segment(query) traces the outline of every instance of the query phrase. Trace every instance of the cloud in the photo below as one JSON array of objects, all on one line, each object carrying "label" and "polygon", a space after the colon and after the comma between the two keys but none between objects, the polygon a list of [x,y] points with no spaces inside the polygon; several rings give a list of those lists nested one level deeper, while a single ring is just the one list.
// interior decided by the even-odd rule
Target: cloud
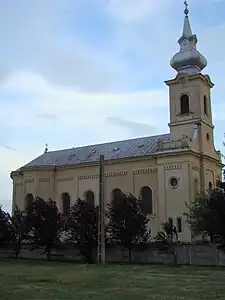
[{"label": "cloud", "polygon": [[130,132],[134,135],[140,136],[141,135],[153,135],[156,130],[157,129],[153,126],[149,124],[145,124],[140,122],[135,121],[125,120],[121,118],[117,117],[109,117],[105,119],[107,120],[106,121],[115,126],[119,128],[124,128]]},{"label": "cloud", "polygon": [[[65,87],[58,87],[49,83],[48,81],[39,75],[29,72],[19,72],[10,78],[2,87],[3,94],[8,95],[12,89],[16,94],[18,99],[22,99],[26,106],[21,106],[20,102],[17,103],[13,102],[9,103],[7,97],[0,105],[2,116],[1,122],[5,124],[10,117],[10,127],[27,131],[29,124],[32,124],[32,130],[42,133],[43,128],[50,136],[50,133],[57,133],[59,129],[69,127],[72,132],[72,126],[83,128],[88,128],[91,126],[97,130],[101,129],[106,117],[113,115],[120,118],[124,118],[124,112],[127,112],[131,118],[140,119],[141,113],[141,121],[145,122],[148,118],[148,122],[157,123],[157,118],[149,110],[160,108],[167,111],[167,92],[166,88],[136,92],[118,93],[86,93],[78,90]],[[54,126],[45,128],[45,121],[51,121]],[[43,121],[40,127],[40,117]],[[143,111],[147,111],[146,115]]]},{"label": "cloud", "polygon": [[[99,90],[105,90],[104,91],[122,88],[121,82],[126,81],[125,77],[125,70],[123,64],[119,61],[113,60],[113,57],[108,57],[107,53],[100,54],[91,49],[76,36],[67,35],[60,32],[57,28],[61,20],[63,20],[63,11],[67,12],[73,6],[76,21],[76,15],[80,6],[71,4],[74,2],[68,0],[64,1],[55,1],[51,0],[45,1],[41,0],[37,3],[34,1],[21,0],[20,5],[14,5],[13,7],[5,2],[0,12],[0,33],[2,37],[2,46],[0,49],[0,61],[4,67],[1,70],[0,77],[5,78],[9,72],[14,72],[15,69],[30,69],[44,77],[54,84],[58,85],[77,86],[81,89],[89,92]],[[79,26],[75,22],[74,26]],[[54,26],[57,29],[53,30]],[[61,30],[65,27],[62,26]]]},{"label": "cloud", "polygon": [[41,118],[49,120],[53,120],[58,119],[58,116],[56,114],[48,113],[36,113],[36,116]]},{"label": "cloud", "polygon": [[3,144],[2,147],[8,150],[12,151],[16,151],[16,149],[6,144]]},{"label": "cloud", "polygon": [[156,13],[162,12],[162,9],[164,9],[169,6],[169,3],[165,3],[165,1],[161,0],[156,1],[152,0],[138,0],[140,1],[132,0],[109,0],[106,5],[106,8],[109,13],[114,17],[120,20],[125,21],[133,22],[144,21],[142,20],[148,18],[152,15]]}]

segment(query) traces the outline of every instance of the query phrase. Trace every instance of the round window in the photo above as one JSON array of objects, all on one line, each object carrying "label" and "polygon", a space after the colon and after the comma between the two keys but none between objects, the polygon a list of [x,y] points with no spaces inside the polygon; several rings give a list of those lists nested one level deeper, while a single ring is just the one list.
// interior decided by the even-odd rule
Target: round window
[{"label": "round window", "polygon": [[170,180],[170,184],[173,188],[177,187],[178,183],[178,179],[176,177],[172,177]]}]

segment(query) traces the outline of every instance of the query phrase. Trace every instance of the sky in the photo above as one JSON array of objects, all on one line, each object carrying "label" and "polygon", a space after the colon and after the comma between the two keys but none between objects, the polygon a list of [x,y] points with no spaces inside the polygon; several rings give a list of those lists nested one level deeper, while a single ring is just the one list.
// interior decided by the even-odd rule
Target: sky
[{"label": "sky", "polygon": [[[164,81],[176,77],[176,72],[169,66],[169,61],[178,50],[177,40],[181,35],[184,16],[184,7],[183,0],[63,0],[0,0],[0,174],[0,202],[6,210],[11,211],[12,180],[10,178],[10,173],[44,152],[46,141],[50,150],[63,149],[78,146],[164,133],[168,133],[168,89]],[[209,74],[215,86],[212,92],[212,104],[215,128],[215,142],[217,148],[223,150],[222,142],[225,130],[225,101],[224,97],[225,67],[225,0],[189,0],[190,18],[192,29],[198,38],[198,49],[208,59],[208,65],[203,73]]]}]

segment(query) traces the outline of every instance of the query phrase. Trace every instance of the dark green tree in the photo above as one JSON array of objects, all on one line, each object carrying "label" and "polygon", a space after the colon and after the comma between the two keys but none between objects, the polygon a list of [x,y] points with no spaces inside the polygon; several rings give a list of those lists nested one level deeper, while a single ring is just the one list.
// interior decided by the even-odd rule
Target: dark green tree
[{"label": "dark green tree", "polygon": [[98,228],[98,208],[94,206],[91,202],[84,200],[79,199],[74,202],[71,208],[70,213],[68,219],[67,228],[67,232],[69,241],[73,242],[79,248],[81,253],[85,257],[86,262],[90,263],[94,263],[93,253],[97,246]]},{"label": "dark green tree", "polygon": [[0,205],[0,248],[8,247],[10,243],[11,239],[10,224],[10,214],[6,213],[2,208]]},{"label": "dark green tree", "polygon": [[41,246],[45,248],[44,252],[46,255],[48,260],[50,260],[52,250],[55,246],[55,245],[59,240],[64,228],[63,227],[63,220],[62,216],[57,207],[56,202],[50,199],[47,202],[37,196],[33,203],[32,210],[28,215],[29,229],[29,237],[34,243],[36,248]]},{"label": "dark green tree", "polygon": [[221,182],[220,181],[217,185],[217,187],[221,188],[225,190],[225,181]]},{"label": "dark green tree", "polygon": [[[225,169],[223,165],[222,174],[224,183],[225,181]],[[224,161],[225,157],[225,156],[222,152],[221,154],[221,157]],[[225,147],[225,139],[223,142],[223,146]],[[225,137],[225,132],[224,134],[224,139]],[[224,185],[225,187],[225,182]]]},{"label": "dark green tree", "polygon": [[217,187],[209,193],[211,194],[202,196],[193,201],[189,207],[189,212],[185,214],[188,224],[194,236],[197,236],[202,233],[206,234],[211,238],[211,242],[215,242],[220,245],[221,248],[225,248],[225,191],[222,187]]},{"label": "dark green tree", "polygon": [[132,260],[132,251],[135,246],[139,244],[147,244],[151,236],[150,231],[148,228],[148,224],[149,220],[146,215],[141,208],[140,201],[132,195],[126,195],[122,193],[118,193],[113,201],[109,204],[107,208],[106,215],[108,219],[107,230],[109,237],[109,241],[114,244],[119,244],[129,251],[129,262],[133,261]]},{"label": "dark green tree", "polygon": [[16,258],[17,259],[21,251],[21,247],[23,242],[28,239],[29,227],[28,216],[26,212],[21,210],[16,206],[15,206],[13,214],[10,218],[10,225],[11,241],[11,245]]},{"label": "dark green tree", "polygon": [[177,245],[179,241],[178,239],[178,235],[176,227],[172,225],[172,224],[168,222],[164,222],[162,225],[162,229],[157,235],[155,238],[156,244],[158,246],[159,250],[165,251],[173,256],[174,262],[176,265],[177,263]]},{"label": "dark green tree", "polygon": [[210,227],[208,216],[208,201],[209,195],[203,195],[205,196],[198,195],[197,198],[193,200],[190,204],[186,204],[188,211],[187,213],[184,213],[185,218],[191,232],[192,236],[192,237],[196,237],[201,236],[204,242],[204,237],[209,234],[208,233],[209,225]]}]

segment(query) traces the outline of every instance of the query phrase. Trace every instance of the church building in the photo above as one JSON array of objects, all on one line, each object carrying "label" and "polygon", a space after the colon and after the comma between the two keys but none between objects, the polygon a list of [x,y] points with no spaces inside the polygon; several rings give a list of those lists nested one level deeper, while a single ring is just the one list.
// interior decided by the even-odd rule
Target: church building
[{"label": "church building", "polygon": [[207,64],[205,57],[197,50],[197,37],[192,32],[188,14],[188,9],[186,4],[182,37],[178,40],[179,50],[173,57],[170,63],[176,74],[175,78],[165,81],[169,91],[169,106],[170,112],[169,133],[159,135],[106,143],[54,151],[47,151],[16,171],[11,172],[11,177],[13,181],[13,206],[17,204],[19,208],[24,209],[32,202],[34,196],[38,196],[46,200],[50,198],[55,200],[61,212],[67,216],[71,204],[79,197],[82,199],[86,198],[98,205],[99,197],[99,163],[100,155],[104,155],[105,163],[104,169],[105,173],[104,195],[105,203],[110,202],[117,192],[130,193],[141,199],[144,208],[150,220],[149,225],[154,237],[160,229],[162,222],[168,221],[177,227],[180,241],[191,241],[191,234],[185,221],[183,214],[187,209],[186,204],[193,200],[198,193],[212,189],[221,178],[222,164],[220,152],[215,150],[214,139],[214,127],[212,118],[211,97],[211,89],[214,85],[209,76],[202,73]]}]

